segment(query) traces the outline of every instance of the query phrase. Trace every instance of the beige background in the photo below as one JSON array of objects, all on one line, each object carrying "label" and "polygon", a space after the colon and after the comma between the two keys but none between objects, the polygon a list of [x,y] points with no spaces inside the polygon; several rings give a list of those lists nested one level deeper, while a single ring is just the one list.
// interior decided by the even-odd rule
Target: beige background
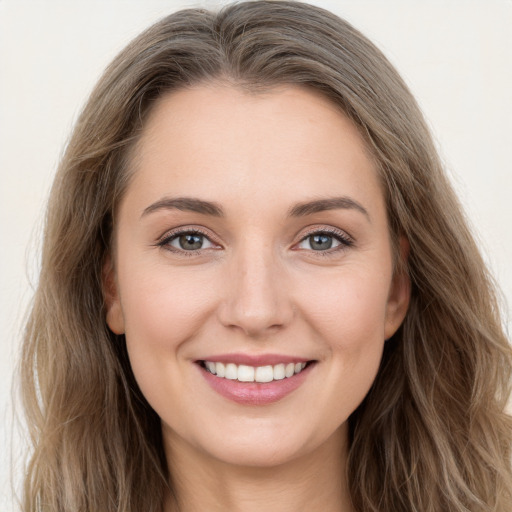
[{"label": "beige background", "polygon": [[[10,467],[19,468],[20,437],[13,428],[10,384],[19,344],[19,331],[31,293],[30,282],[37,282],[38,244],[45,200],[60,153],[80,108],[103,68],[127,42],[150,23],[170,12],[184,6],[218,7],[219,1],[190,2],[166,0],[114,1],[0,0],[0,441],[0,510],[16,510],[9,488]],[[417,97],[431,125],[448,169],[482,244],[482,248],[508,300],[512,304],[512,167],[510,154],[512,146],[512,3],[508,0],[447,0],[439,1],[355,0],[319,1],[313,2],[332,10],[346,18],[377,43],[402,73]],[[15,448],[12,462],[8,451],[11,443]]]}]

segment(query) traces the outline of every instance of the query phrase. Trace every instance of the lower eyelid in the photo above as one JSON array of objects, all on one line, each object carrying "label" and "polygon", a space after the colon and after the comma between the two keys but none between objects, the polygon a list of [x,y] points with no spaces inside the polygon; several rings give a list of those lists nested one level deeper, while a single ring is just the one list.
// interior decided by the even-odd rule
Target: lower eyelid
[{"label": "lower eyelid", "polygon": [[[344,245],[346,245],[344,243],[337,238],[331,235],[329,235],[332,239],[333,237],[333,241],[337,243],[334,247],[330,247],[328,250]],[[302,243],[307,242],[309,238],[315,235],[308,235],[300,241],[298,245],[300,246]],[[309,250],[313,250],[315,249],[311,249],[305,248],[304,249]],[[321,252],[319,251],[315,251],[316,252]]]},{"label": "lower eyelid", "polygon": [[[201,250],[207,249],[214,246],[213,242],[206,236],[202,234],[198,233],[178,233],[170,237],[166,243],[166,245],[169,245],[179,250],[183,250],[187,252],[197,252]],[[176,241],[179,245],[180,236],[191,234],[196,235],[202,237],[203,241],[203,245],[200,249],[194,250],[187,250],[177,246],[171,244]],[[210,245],[203,247],[205,242]]]}]

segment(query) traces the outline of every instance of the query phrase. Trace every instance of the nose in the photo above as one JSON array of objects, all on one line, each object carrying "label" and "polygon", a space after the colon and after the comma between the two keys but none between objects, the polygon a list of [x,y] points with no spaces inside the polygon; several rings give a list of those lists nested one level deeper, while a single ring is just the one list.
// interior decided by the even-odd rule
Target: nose
[{"label": "nose", "polygon": [[288,289],[284,270],[270,250],[262,250],[260,245],[259,250],[248,247],[235,255],[228,266],[224,289],[223,300],[219,306],[218,315],[220,322],[227,328],[241,330],[247,337],[258,338],[264,337],[287,326],[290,322],[294,313],[293,303]]}]

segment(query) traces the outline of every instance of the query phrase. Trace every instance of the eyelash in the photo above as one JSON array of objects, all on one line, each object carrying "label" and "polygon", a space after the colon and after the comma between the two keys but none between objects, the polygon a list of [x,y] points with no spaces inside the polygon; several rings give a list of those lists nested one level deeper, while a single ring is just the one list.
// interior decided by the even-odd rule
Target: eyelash
[{"label": "eyelash", "polygon": [[174,248],[170,244],[173,240],[181,236],[186,235],[198,235],[203,237],[210,241],[213,245],[216,243],[211,240],[211,235],[209,235],[205,232],[197,228],[187,229],[178,229],[174,231],[166,233],[157,243],[156,245],[164,249],[169,251],[181,255],[179,256],[192,257],[198,255],[198,253],[202,253],[205,249],[193,250],[188,250]]},{"label": "eyelash", "polygon": [[354,246],[354,240],[343,231],[333,228],[324,228],[322,229],[314,229],[305,234],[300,240],[297,245],[308,239],[310,237],[316,235],[326,235],[335,239],[340,244],[336,247],[330,248],[324,251],[307,250],[318,256],[323,257],[329,257],[335,255],[339,252]]},{"label": "eyelash", "polygon": [[[333,238],[340,243],[338,246],[322,251],[308,250],[316,255],[323,257],[328,257],[341,251],[345,250],[354,245],[354,240],[341,230],[331,228],[323,229],[314,229],[304,235],[296,245],[298,245],[306,240],[310,237],[316,235],[326,235]],[[211,236],[201,230],[196,228],[190,229],[179,229],[165,234],[155,245],[169,251],[188,257],[196,256],[208,249],[188,250],[173,248],[169,243],[180,236],[187,235],[198,235],[203,237],[210,241],[210,243],[215,244],[211,239]],[[305,250],[307,249],[295,249],[298,250]]]}]

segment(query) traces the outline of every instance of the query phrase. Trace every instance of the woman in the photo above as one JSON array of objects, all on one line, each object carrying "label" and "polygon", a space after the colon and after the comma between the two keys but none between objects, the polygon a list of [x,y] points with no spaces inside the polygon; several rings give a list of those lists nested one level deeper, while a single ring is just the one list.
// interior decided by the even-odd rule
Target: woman
[{"label": "woman", "polygon": [[35,444],[25,483],[24,510],[101,510],[132,511],[249,510],[398,511],[507,511],[511,508],[510,419],[504,411],[510,388],[511,352],[501,326],[490,279],[442,169],[420,111],[401,79],[380,52],[354,28],[328,12],[298,2],[260,2],[231,5],[217,14],[196,10],[182,11],[159,22],[133,41],[110,65],[84,109],[63,158],[50,198],[40,281],[25,336],[22,376],[26,409]]}]

